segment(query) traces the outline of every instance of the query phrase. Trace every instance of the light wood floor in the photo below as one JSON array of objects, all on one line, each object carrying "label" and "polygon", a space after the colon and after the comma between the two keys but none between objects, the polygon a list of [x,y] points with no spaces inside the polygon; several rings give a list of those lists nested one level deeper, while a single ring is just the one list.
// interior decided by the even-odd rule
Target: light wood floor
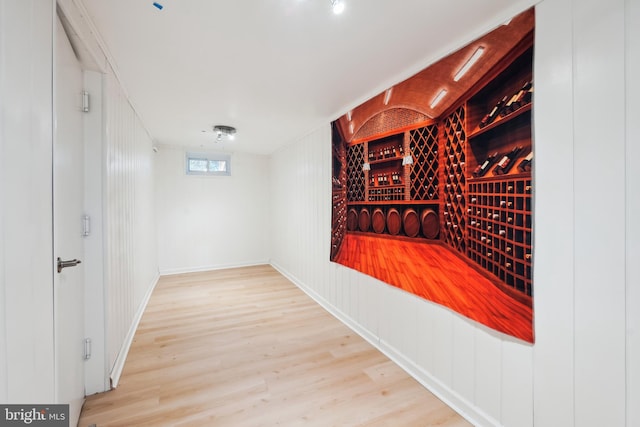
[{"label": "light wood floor", "polygon": [[94,424],[98,426],[308,426],[470,426],[467,422],[425,389],[377,350],[329,314],[270,266],[253,267],[162,277],[153,294],[135,337],[118,388],[109,392],[88,397],[78,426],[84,427]]}]

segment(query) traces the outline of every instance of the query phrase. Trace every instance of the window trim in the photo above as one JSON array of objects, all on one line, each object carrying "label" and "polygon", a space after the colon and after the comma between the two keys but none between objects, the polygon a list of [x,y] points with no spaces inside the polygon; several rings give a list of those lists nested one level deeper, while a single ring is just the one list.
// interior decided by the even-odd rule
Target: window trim
[{"label": "window trim", "polygon": [[[197,176],[231,176],[231,155],[228,154],[214,153],[190,152],[186,152],[185,159],[185,166],[184,166],[186,175]],[[190,160],[206,160],[207,162],[214,161],[226,161],[226,171],[198,171],[190,170]]]}]

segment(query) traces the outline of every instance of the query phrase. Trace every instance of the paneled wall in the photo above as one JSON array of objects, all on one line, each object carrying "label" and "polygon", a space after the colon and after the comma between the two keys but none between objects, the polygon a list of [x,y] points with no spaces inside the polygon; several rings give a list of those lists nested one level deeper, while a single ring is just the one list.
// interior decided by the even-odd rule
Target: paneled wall
[{"label": "paneled wall", "polygon": [[153,177],[152,141],[127,99],[113,72],[109,71],[104,77],[105,121],[105,153],[104,200],[105,278],[107,346],[107,362],[112,378],[116,382],[144,305],[158,278]]},{"label": "paneled wall", "polygon": [[343,321],[370,340],[442,398],[479,425],[532,426],[640,426],[638,403],[640,359],[638,334],[640,305],[637,267],[640,232],[635,220],[640,214],[640,174],[635,167],[639,160],[637,113],[639,88],[629,77],[638,71],[638,30],[631,27],[638,17],[638,6],[632,1],[586,1],[559,0],[542,2],[537,7],[534,132],[535,168],[535,238],[534,293],[536,342],[533,346],[495,333],[452,312],[329,261],[331,196],[330,129],[328,125],[274,154],[271,159],[271,262]]},{"label": "paneled wall", "polygon": [[[160,272],[164,274],[268,263],[269,198],[268,157],[242,153],[231,153],[231,176],[203,176],[187,175],[185,164],[186,153],[184,148],[159,146],[155,158],[155,183],[158,245]],[[206,149],[194,150],[200,153]]]},{"label": "paneled wall", "polygon": [[53,301],[52,205],[52,30],[55,2],[51,0],[1,0],[0,5],[0,403],[54,402]]}]

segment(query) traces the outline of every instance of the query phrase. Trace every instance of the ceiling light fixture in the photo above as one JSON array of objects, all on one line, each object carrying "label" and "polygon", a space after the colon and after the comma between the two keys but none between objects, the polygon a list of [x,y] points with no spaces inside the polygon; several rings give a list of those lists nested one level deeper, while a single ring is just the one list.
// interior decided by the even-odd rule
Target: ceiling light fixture
[{"label": "ceiling light fixture", "polygon": [[383,102],[385,104],[383,105],[388,105],[389,102],[392,94],[392,88],[390,88],[386,90]]},{"label": "ceiling light fixture", "polygon": [[223,137],[227,137],[229,140],[233,140],[236,132],[236,130],[234,127],[223,125],[215,125],[213,128],[214,133],[217,135],[216,142],[220,142],[221,141]]},{"label": "ceiling light fixture", "polygon": [[453,79],[456,82],[460,80],[478,60],[482,55],[485,49],[483,46],[479,46],[472,55],[467,61],[459,70],[455,75]]},{"label": "ceiling light fixture", "polygon": [[430,108],[434,108],[444,97],[447,93],[447,90],[445,89],[441,89],[441,90],[436,96],[433,100],[430,105]]},{"label": "ceiling light fixture", "polygon": [[344,1],[340,0],[331,0],[332,9],[334,14],[340,14],[344,11],[345,7]]}]

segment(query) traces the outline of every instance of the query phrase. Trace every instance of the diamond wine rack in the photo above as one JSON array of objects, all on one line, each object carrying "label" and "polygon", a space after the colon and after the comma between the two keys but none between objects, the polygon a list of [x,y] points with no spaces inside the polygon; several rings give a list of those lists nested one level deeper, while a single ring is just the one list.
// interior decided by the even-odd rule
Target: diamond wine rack
[{"label": "diamond wine rack", "polygon": [[350,145],[347,151],[347,200],[350,202],[365,200],[365,175],[363,170],[364,156],[364,144]]},{"label": "diamond wine rack", "polygon": [[411,170],[410,178],[411,184],[411,200],[438,200],[438,129],[436,125],[432,125],[409,131],[409,148],[414,160]]},{"label": "diamond wine rack", "polygon": [[443,213],[444,217],[443,232],[445,242],[459,252],[466,255],[465,227],[465,217],[466,184],[465,175],[466,171],[465,164],[465,146],[466,136],[464,128],[465,112],[464,107],[461,107],[444,119],[443,134],[444,143],[443,152],[444,166],[443,173],[444,189],[443,187],[444,200]]}]

